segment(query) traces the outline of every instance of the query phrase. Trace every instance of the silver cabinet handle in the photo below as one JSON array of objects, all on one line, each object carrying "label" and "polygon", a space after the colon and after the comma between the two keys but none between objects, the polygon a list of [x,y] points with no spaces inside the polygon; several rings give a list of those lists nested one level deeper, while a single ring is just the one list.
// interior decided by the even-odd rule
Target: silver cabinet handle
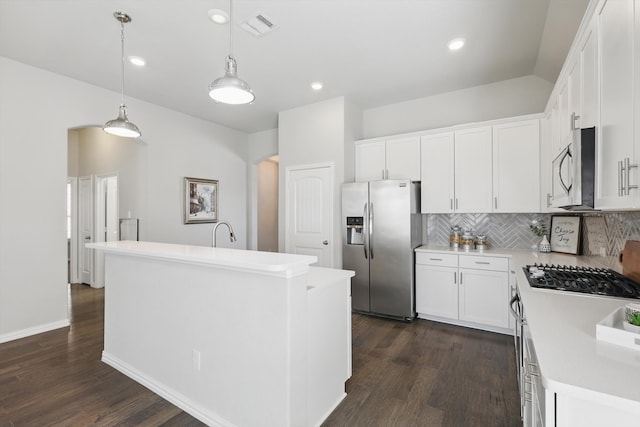
[{"label": "silver cabinet handle", "polygon": [[549,193],[547,193],[546,196],[546,205],[547,207],[551,207],[551,201],[552,195]]},{"label": "silver cabinet handle", "polygon": [[638,164],[632,164],[630,163],[630,159],[628,157],[624,159],[624,166],[623,166],[625,173],[624,181],[625,183],[624,195],[629,195],[631,189],[635,189],[639,187],[636,185],[631,185],[630,182],[630,169],[633,168],[638,168]]},{"label": "silver cabinet handle", "polygon": [[455,208],[457,211],[458,207],[458,198],[455,198]]},{"label": "silver cabinet handle", "polygon": [[429,260],[434,261],[443,261],[443,259],[439,258],[429,258]]},{"label": "silver cabinet handle", "polygon": [[453,198],[451,198],[450,201],[450,209],[453,210]]},{"label": "silver cabinet handle", "polygon": [[461,271],[460,273],[460,284],[462,287],[463,283],[463,275]]},{"label": "silver cabinet handle", "polygon": [[623,175],[624,177],[623,170],[623,161],[618,161],[618,196],[621,197],[624,195],[624,188]]},{"label": "silver cabinet handle", "polygon": [[454,272],[454,285],[457,285],[457,274],[458,273]]},{"label": "silver cabinet handle", "polygon": [[494,208],[496,209],[498,208],[498,204],[497,197],[494,197]]},{"label": "silver cabinet handle", "polygon": [[486,265],[490,265],[490,262],[480,261],[476,261],[475,263],[477,264]]},{"label": "silver cabinet handle", "polygon": [[580,119],[581,116],[576,114],[574,111],[571,115],[571,130],[576,130],[580,129],[576,126],[576,121]]}]

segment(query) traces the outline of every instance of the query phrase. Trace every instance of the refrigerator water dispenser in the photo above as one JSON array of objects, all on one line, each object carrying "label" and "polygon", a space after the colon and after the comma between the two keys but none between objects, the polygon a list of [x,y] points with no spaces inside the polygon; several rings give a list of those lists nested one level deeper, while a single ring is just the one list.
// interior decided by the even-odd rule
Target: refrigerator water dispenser
[{"label": "refrigerator water dispenser", "polygon": [[364,245],[363,224],[364,224],[363,217],[347,217],[347,245]]}]

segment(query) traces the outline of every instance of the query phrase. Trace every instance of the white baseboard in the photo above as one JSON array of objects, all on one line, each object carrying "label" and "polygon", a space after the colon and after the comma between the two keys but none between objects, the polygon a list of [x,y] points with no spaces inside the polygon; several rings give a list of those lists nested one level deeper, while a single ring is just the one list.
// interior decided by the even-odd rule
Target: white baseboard
[{"label": "white baseboard", "polygon": [[320,419],[315,426],[316,427],[320,427],[322,424],[331,414],[344,399],[347,395],[346,391],[345,393],[342,394],[330,408]]},{"label": "white baseboard", "polygon": [[150,377],[103,350],[102,357],[102,361],[130,378],[134,380],[173,404],[209,426],[218,427],[235,427],[235,425],[221,417],[202,407],[183,395]]},{"label": "white baseboard", "polygon": [[69,326],[70,324],[69,318],[41,325],[16,331],[9,333],[0,335],[0,343],[3,343],[23,338],[42,333],[61,328]]}]

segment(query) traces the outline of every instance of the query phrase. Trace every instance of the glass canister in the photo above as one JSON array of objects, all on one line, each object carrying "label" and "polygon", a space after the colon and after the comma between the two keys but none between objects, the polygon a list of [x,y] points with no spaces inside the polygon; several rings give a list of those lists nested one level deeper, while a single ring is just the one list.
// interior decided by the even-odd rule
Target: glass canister
[{"label": "glass canister", "polygon": [[452,228],[451,226],[450,237],[450,247],[456,249],[460,247],[461,235],[461,228],[458,226],[453,226]]},{"label": "glass canister", "polygon": [[488,247],[488,243],[486,235],[485,235],[480,234],[476,236],[475,244],[475,248],[480,251],[485,249]]},{"label": "glass canister", "polygon": [[474,248],[474,236],[472,231],[470,230],[463,230],[461,237],[460,246],[462,249],[466,251],[471,250]]}]

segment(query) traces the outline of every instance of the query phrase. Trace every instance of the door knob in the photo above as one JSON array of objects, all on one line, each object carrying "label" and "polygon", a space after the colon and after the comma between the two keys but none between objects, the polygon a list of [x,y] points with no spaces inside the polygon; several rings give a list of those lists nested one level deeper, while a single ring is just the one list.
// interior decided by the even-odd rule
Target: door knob
[{"label": "door knob", "polygon": [[325,239],[322,243],[324,244],[322,245],[328,245],[328,241],[326,240]]},{"label": "door knob", "polygon": [[85,238],[85,240],[89,240],[92,238],[89,236],[85,236],[84,240]]}]

